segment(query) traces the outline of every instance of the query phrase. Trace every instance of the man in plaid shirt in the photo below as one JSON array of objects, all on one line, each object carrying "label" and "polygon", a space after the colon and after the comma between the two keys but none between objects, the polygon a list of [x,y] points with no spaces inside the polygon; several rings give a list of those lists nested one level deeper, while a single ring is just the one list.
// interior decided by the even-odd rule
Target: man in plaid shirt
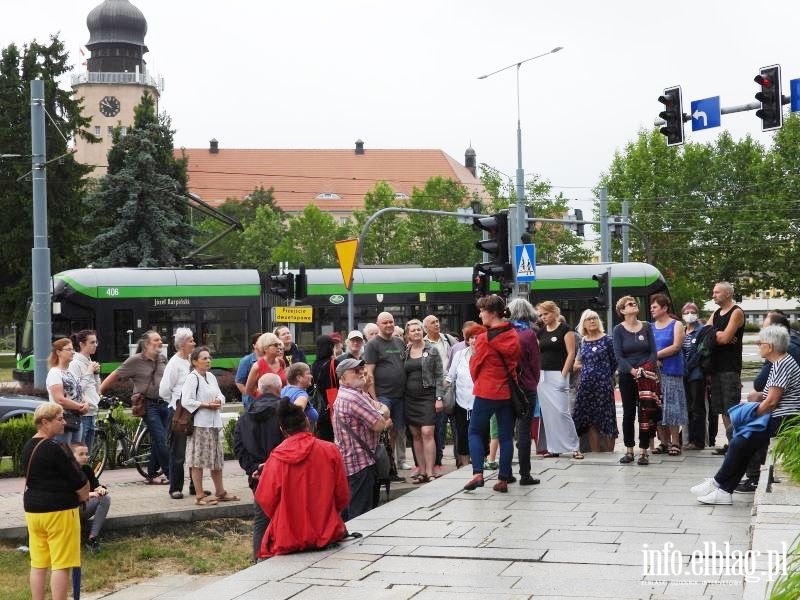
[{"label": "man in plaid shirt", "polygon": [[[350,503],[342,516],[345,521],[356,517],[374,508],[378,500],[378,485],[374,464],[374,459],[356,438],[370,449],[377,448],[380,432],[392,426],[388,407],[372,399],[364,390],[366,383],[364,360],[347,358],[340,362],[336,369],[336,373],[339,379],[339,390],[334,405],[334,413],[333,426],[336,444],[342,455],[350,490]],[[342,425],[346,422],[352,432]]]}]

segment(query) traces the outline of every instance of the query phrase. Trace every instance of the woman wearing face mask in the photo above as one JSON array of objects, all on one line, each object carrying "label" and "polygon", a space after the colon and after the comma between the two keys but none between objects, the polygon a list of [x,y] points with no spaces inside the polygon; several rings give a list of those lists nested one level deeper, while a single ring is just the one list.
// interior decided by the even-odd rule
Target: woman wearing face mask
[{"label": "woman wearing face mask", "polygon": [[684,374],[684,385],[689,417],[688,437],[690,441],[683,447],[687,450],[701,450],[705,448],[706,432],[706,384],[705,377],[693,359],[696,354],[696,342],[698,334],[703,324],[699,320],[699,311],[696,304],[689,302],[682,307],[682,316],[685,326],[685,335],[682,346],[685,367]]}]

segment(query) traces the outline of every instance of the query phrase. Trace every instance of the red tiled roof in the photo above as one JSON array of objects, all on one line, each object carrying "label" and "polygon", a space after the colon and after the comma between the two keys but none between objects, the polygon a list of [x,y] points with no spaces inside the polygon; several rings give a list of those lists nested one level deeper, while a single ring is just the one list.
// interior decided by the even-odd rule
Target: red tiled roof
[{"label": "red tiled roof", "polygon": [[[277,204],[287,212],[300,212],[312,201],[324,211],[347,213],[363,208],[363,197],[380,181],[386,181],[395,191],[410,196],[414,187],[422,188],[430,177],[439,176],[460,181],[470,193],[474,191],[485,197],[485,191],[479,180],[464,166],[441,150],[364,149],[364,154],[358,155],[354,150],[246,149],[219,149],[218,153],[211,153],[208,148],[176,149],[176,157],[184,151],[188,159],[189,190],[210,204],[217,206],[229,198],[243,199],[257,187],[273,188]],[[321,193],[336,193],[341,199],[314,199]]]}]

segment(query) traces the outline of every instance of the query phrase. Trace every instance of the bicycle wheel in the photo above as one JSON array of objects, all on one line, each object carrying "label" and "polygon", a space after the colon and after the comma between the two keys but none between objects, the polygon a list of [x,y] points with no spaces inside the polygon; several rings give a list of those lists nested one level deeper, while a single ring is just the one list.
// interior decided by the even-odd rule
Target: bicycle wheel
[{"label": "bicycle wheel", "polygon": [[[134,465],[142,477],[148,478],[148,467],[150,459],[152,442],[149,430],[146,427],[141,430],[134,443],[132,460],[134,460]],[[152,476],[156,477],[162,474],[162,470],[160,467]]]},{"label": "bicycle wheel", "polygon": [[96,477],[99,478],[106,466],[108,455],[108,446],[105,429],[96,428],[95,431],[93,446],[89,463]]}]

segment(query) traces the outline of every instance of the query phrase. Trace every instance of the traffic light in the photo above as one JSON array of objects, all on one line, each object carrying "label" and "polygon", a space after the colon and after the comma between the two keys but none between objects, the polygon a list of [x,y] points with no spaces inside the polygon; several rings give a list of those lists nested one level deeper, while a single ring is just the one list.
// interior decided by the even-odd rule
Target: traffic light
[{"label": "traffic light", "polygon": [[532,206],[526,205],[525,210],[526,219],[521,236],[521,242],[524,244],[529,244],[533,242],[533,237],[535,233],[535,222],[527,219],[534,219],[534,210]]},{"label": "traffic light", "polygon": [[759,75],[755,76],[754,81],[761,86],[761,91],[755,94],[755,99],[761,102],[761,108],[756,111],[756,116],[762,120],[762,131],[768,131],[781,128],[783,116],[782,105],[781,80],[780,65],[774,65],[762,68]]},{"label": "traffic light", "polygon": [[502,212],[489,217],[473,218],[473,228],[488,232],[488,239],[476,242],[476,248],[487,254],[490,261],[479,265],[481,271],[498,280],[512,277],[512,268],[509,261],[508,238],[508,213]]},{"label": "traffic light", "polygon": [[294,298],[298,300],[304,299],[308,296],[307,287],[307,278],[305,265],[302,262],[299,266],[299,274],[294,279]]},{"label": "traffic light", "polygon": [[479,263],[474,265],[473,270],[472,290],[475,298],[480,298],[489,295],[489,288],[490,280],[488,275],[481,272],[481,265]]},{"label": "traffic light", "polygon": [[576,221],[575,227],[575,231],[576,235],[581,237],[585,237],[585,224],[581,222],[583,221],[583,216],[582,209],[577,209],[577,207],[574,211]]},{"label": "traffic light", "polygon": [[598,285],[597,295],[592,298],[591,301],[592,306],[598,309],[605,309],[609,306],[608,289],[608,279],[609,275],[607,271],[603,273],[592,275],[593,280],[597,281]]},{"label": "traffic light", "polygon": [[295,277],[293,273],[282,273],[272,272],[269,276],[268,280],[269,292],[277,295],[283,298],[288,299],[293,296],[295,289],[294,285]]},{"label": "traffic light", "polygon": [[658,97],[658,101],[665,105],[665,110],[659,113],[660,118],[666,121],[666,125],[660,129],[660,133],[667,136],[667,146],[679,145],[684,142],[684,121],[682,107],[682,99],[680,86],[665,89],[663,95]]}]

